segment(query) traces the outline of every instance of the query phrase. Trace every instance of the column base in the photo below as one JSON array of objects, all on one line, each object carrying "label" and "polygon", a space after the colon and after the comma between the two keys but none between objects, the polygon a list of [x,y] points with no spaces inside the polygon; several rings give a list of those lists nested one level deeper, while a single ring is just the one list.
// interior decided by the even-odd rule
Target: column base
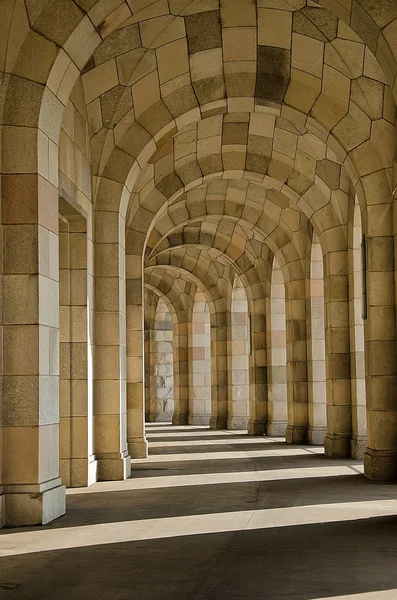
[{"label": "column base", "polygon": [[44,525],[64,515],[66,511],[65,488],[60,478],[56,479],[41,485],[16,485],[4,486],[5,495],[3,500],[4,508],[3,512],[4,516],[4,525],[8,527]]},{"label": "column base", "polygon": [[308,443],[311,445],[324,445],[327,431],[326,427],[313,426],[308,428]]},{"label": "column base", "polygon": [[270,421],[267,423],[266,430],[266,434],[267,436],[278,437],[285,437],[286,435],[286,429],[287,425],[288,425],[286,421]]},{"label": "column base", "polygon": [[156,422],[161,423],[172,422],[173,417],[173,413],[171,412],[166,412],[168,413],[163,413],[159,414],[155,413],[150,413],[147,422]]},{"label": "column base", "polygon": [[308,440],[308,434],[307,427],[305,426],[287,425],[285,432],[286,442],[289,444],[307,444]]},{"label": "column base", "polygon": [[364,455],[364,473],[367,478],[374,481],[393,481],[397,479],[397,451],[384,451],[367,448],[367,449]]},{"label": "column base", "polygon": [[353,435],[351,439],[351,455],[353,459],[359,460],[363,459],[367,446],[367,438],[364,436]]},{"label": "column base", "polygon": [[324,441],[324,447],[326,456],[333,458],[346,458],[351,457],[351,438],[349,434],[327,434]]},{"label": "column base", "polygon": [[246,430],[248,425],[248,418],[246,417],[229,417],[227,420],[227,429],[230,430]]},{"label": "column base", "polygon": [[92,458],[78,459],[60,459],[60,475],[63,483],[67,488],[78,487],[88,487],[97,481],[97,462],[95,458],[91,457]]},{"label": "column base", "polygon": [[264,422],[257,420],[249,420],[247,428],[248,430],[248,435],[260,437],[265,435],[265,431],[266,427]]},{"label": "column base", "polygon": [[188,423],[189,425],[196,426],[209,426],[210,420],[210,416],[208,415],[192,415],[194,416],[189,416]]},{"label": "column base", "polygon": [[219,430],[223,430],[227,429],[227,417],[220,416],[216,416],[216,417],[211,416],[210,421],[210,429]]},{"label": "column base", "polygon": [[128,452],[131,458],[148,458],[148,443],[146,438],[130,438],[127,440]]},{"label": "column base", "polygon": [[175,412],[172,418],[172,425],[179,425],[181,426],[188,425],[188,415],[186,414],[175,414]]},{"label": "column base", "polygon": [[98,467],[98,481],[117,481],[127,479],[131,474],[131,458],[125,450],[125,453],[116,455],[117,454],[107,454],[103,455],[99,454],[97,455]]}]

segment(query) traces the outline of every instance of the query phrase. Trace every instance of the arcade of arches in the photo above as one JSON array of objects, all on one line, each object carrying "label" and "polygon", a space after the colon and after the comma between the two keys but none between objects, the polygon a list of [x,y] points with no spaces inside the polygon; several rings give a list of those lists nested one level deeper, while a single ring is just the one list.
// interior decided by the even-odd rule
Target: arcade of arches
[{"label": "arcade of arches", "polygon": [[65,489],[129,478],[132,459],[145,459],[148,449],[144,421],[208,427],[212,430],[248,430],[248,436],[285,436],[287,444],[323,445],[329,459],[363,459],[366,478],[377,481],[397,480],[397,329],[396,325],[397,215],[393,193],[396,187],[397,5],[393,0],[2,0],[0,7],[1,338],[0,483],[1,524],[7,526],[45,524],[65,514]]}]

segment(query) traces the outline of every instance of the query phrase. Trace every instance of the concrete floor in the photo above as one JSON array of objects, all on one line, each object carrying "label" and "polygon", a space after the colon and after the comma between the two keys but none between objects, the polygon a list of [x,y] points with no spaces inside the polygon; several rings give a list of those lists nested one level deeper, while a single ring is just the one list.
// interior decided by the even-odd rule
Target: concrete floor
[{"label": "concrete floor", "polygon": [[147,461],[133,460],[133,477],[125,482],[99,483],[89,488],[68,490],[68,514],[47,527],[0,531],[0,598],[15,600],[244,600],[327,600],[397,600],[397,488],[395,484],[374,484],[362,477],[362,464],[352,460],[331,460],[324,457],[321,448],[286,446],[280,439],[247,437],[241,432],[212,431],[197,427],[172,427],[166,424],[148,425],[150,457]]}]

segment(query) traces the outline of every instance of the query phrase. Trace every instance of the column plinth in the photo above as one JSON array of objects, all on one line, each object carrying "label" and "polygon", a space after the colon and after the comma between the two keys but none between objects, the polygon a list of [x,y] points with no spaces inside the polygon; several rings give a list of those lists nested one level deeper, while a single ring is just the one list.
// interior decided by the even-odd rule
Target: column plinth
[{"label": "column plinth", "polygon": [[327,431],[326,427],[316,426],[309,426],[308,429],[308,443],[311,445],[324,445]]},{"label": "column plinth", "polygon": [[392,481],[397,480],[397,451],[389,451],[375,450],[368,448],[364,455],[364,473],[367,478],[374,481]]},{"label": "column plinth", "polygon": [[363,459],[367,446],[367,440],[366,436],[353,435],[351,439],[351,455],[353,459]]},{"label": "column plinth", "polygon": [[265,434],[266,426],[264,422],[260,420],[250,420],[248,423],[248,435],[253,436],[264,436]]},{"label": "column plinth", "polygon": [[281,437],[285,437],[286,433],[287,421],[285,420],[280,421],[276,420],[272,421],[267,422],[266,430],[266,436]]},{"label": "column plinth", "polygon": [[209,426],[210,418],[208,415],[192,415],[190,416],[189,417],[188,424],[194,426]]},{"label": "column plinth", "polygon": [[122,453],[113,455],[111,454],[97,455],[98,463],[98,481],[117,481],[127,479],[131,474],[131,458],[126,451]]},{"label": "column plinth", "polygon": [[248,424],[248,420],[247,417],[228,417],[227,422],[227,429],[230,430],[243,430],[247,429]]},{"label": "column plinth", "polygon": [[148,458],[148,443],[146,438],[128,438],[128,451],[131,458]]},{"label": "column plinth", "polygon": [[181,425],[181,426],[188,425],[188,414],[183,414],[179,413],[179,414],[174,413],[172,420],[172,424],[176,426]]},{"label": "column plinth", "polygon": [[218,415],[216,416],[212,416],[210,420],[210,429],[219,430],[227,429],[227,417]]},{"label": "column plinth", "polygon": [[285,432],[286,442],[289,444],[307,444],[308,440],[308,431],[306,426],[292,425],[287,425]]},{"label": "column plinth", "polygon": [[345,458],[351,456],[351,438],[350,434],[334,434],[328,433],[325,438],[324,443],[325,453],[328,457],[333,458]]},{"label": "column plinth", "polygon": [[4,486],[5,498],[5,520],[4,525],[9,527],[24,526],[44,525],[65,514],[66,510],[65,493],[65,487],[63,486],[60,477],[40,485],[8,485]]}]

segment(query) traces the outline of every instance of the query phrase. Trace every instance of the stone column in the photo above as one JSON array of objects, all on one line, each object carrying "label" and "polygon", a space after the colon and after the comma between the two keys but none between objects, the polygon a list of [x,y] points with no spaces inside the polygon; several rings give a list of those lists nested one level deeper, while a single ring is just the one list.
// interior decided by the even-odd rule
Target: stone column
[{"label": "stone column", "polygon": [[266,299],[251,300],[249,304],[250,312],[250,328],[249,380],[249,390],[250,416],[248,424],[248,435],[261,436],[265,434],[268,420],[268,400],[267,367],[266,330]]},{"label": "stone column", "polygon": [[[155,325],[156,309],[158,301],[158,297],[152,290],[145,288],[144,291],[144,394],[145,416],[145,422],[149,422],[151,419],[150,415],[152,411],[151,405],[152,391],[152,379],[153,367],[152,363],[153,353],[155,349],[155,342],[156,338]],[[127,328],[129,328],[128,307],[127,308]]]},{"label": "stone column", "polygon": [[360,206],[352,203],[352,208],[349,223],[349,304],[351,373],[352,417],[352,429],[351,452],[352,457],[356,459],[362,459],[367,445],[366,414],[365,363],[364,346],[363,295],[362,235]]},{"label": "stone column", "polygon": [[[227,350],[228,330],[228,312],[225,310],[221,312],[218,309],[214,315],[211,314],[211,403],[212,409],[211,413],[210,426],[211,429],[227,429],[228,404],[228,354]],[[217,300],[215,305],[217,308]]]},{"label": "stone column", "polygon": [[[143,333],[142,278],[134,279],[130,277],[127,281],[127,416],[128,448],[132,458],[146,458],[148,453],[148,444],[146,439],[144,418],[145,414],[144,397],[144,370],[143,359],[144,355],[143,340]],[[131,267],[128,267],[127,273],[131,273]]]},{"label": "stone column", "polygon": [[393,240],[393,225],[396,221],[390,199],[388,184],[381,179],[381,173],[365,178],[365,189],[368,199],[368,204],[362,227],[366,233],[366,272],[367,318],[364,322],[365,336],[367,410],[367,449],[364,456],[365,475],[372,480],[393,480],[397,478],[397,377],[396,332],[395,259],[395,240]]},{"label": "stone column", "polygon": [[308,395],[309,417],[308,439],[310,444],[323,445],[327,430],[326,377],[325,352],[325,318],[324,293],[323,257],[320,245],[313,232],[313,239],[310,250],[308,288],[307,306],[308,324]]},{"label": "stone column", "polygon": [[268,348],[267,352],[268,362],[268,415],[267,434],[271,436],[284,436],[288,421],[287,406],[287,383],[286,350],[286,310],[284,277],[278,262],[274,258],[271,280],[271,297],[267,301],[268,308],[266,317]]},{"label": "stone column", "polygon": [[125,223],[119,212],[110,205],[107,210],[95,210],[95,217],[95,370],[94,381],[95,446],[98,462],[98,479],[103,480],[122,480],[130,475],[131,465],[130,457],[127,449],[126,426],[126,339],[124,237]]},{"label": "stone column", "polygon": [[248,425],[249,415],[250,385],[250,350],[248,305],[246,292],[239,278],[235,276],[231,299],[230,322],[230,326],[228,344],[229,349],[228,354],[228,414],[227,429],[246,429]]},{"label": "stone column", "polygon": [[128,253],[126,259],[127,288],[126,292],[127,304],[127,425],[128,447],[130,453],[133,458],[145,458],[148,454],[148,445],[145,434],[145,386],[143,361],[144,357],[144,346],[143,341],[144,319],[142,300],[144,296],[143,285],[142,251],[144,240],[144,234],[133,233],[129,232],[128,243]]},{"label": "stone column", "polygon": [[5,522],[8,526],[45,524],[65,513],[65,490],[59,475],[59,338],[58,223],[58,192],[56,187],[37,174],[11,174],[2,176],[3,268],[2,286],[4,371],[2,386],[3,414],[3,478],[5,498]]},{"label": "stone column", "polygon": [[307,373],[307,351],[306,318],[305,280],[293,280],[286,283],[286,320],[287,356],[287,385],[288,407],[288,424],[286,430],[286,437],[287,443],[298,444],[308,443],[308,396]]},{"label": "stone column", "polygon": [[89,329],[88,293],[92,296],[87,284],[88,276],[92,277],[92,258],[87,260],[87,245],[93,242],[88,236],[86,219],[71,206],[62,201],[62,217],[59,222],[60,254],[60,376],[60,460],[62,481],[69,487],[89,486],[97,480],[97,463],[94,456],[93,441],[93,417],[92,382],[88,380],[88,373],[92,373],[92,350],[89,346],[93,336]]},{"label": "stone column", "polygon": [[331,457],[346,457],[351,455],[352,421],[350,367],[349,297],[347,249],[335,251],[324,254],[324,285],[325,321],[327,412],[327,432],[325,440],[325,453]]},{"label": "stone column", "polygon": [[191,311],[185,310],[181,315],[181,311],[177,315],[178,320],[173,326],[174,360],[174,412],[172,421],[173,425],[187,425],[189,420],[189,384],[190,354],[189,341],[191,333]]},{"label": "stone column", "polygon": [[205,296],[201,291],[197,291],[194,302],[192,320],[191,351],[191,372],[189,376],[189,380],[191,391],[190,396],[189,425],[208,425],[211,413],[211,380],[210,315]]},{"label": "stone column", "polygon": [[[144,394],[145,416],[145,422],[149,422],[150,418],[151,392],[150,378],[151,370],[151,351],[152,341],[154,338],[154,317],[145,314],[144,319]],[[145,296],[145,305],[152,303],[152,294]],[[150,313],[151,309],[149,309]]]}]

